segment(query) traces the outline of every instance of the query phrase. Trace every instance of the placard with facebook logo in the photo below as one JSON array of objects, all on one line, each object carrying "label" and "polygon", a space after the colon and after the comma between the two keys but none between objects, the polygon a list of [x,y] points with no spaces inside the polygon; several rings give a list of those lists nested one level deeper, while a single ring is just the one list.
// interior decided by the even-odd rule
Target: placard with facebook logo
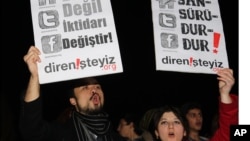
[{"label": "placard with facebook logo", "polygon": [[41,52],[41,63],[38,63],[39,71],[39,78],[40,84],[62,81],[86,77],[119,73],[123,72],[123,69],[116,29],[110,0],[30,0],[34,35],[35,45]]},{"label": "placard with facebook logo", "polygon": [[156,70],[171,71],[187,72],[194,73],[199,73],[216,74],[217,70],[224,68],[228,68],[228,60],[227,53],[220,9],[219,5],[218,0],[171,0],[151,0],[152,17],[153,21],[154,35],[155,50],[156,62]]}]

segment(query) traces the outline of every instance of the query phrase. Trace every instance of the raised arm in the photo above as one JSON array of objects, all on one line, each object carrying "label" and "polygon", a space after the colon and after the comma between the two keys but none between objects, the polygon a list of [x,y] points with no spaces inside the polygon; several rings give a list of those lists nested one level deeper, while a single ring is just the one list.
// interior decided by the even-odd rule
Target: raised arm
[{"label": "raised arm", "polygon": [[229,141],[230,139],[230,125],[233,125],[238,124],[238,96],[230,93],[235,81],[233,74],[233,70],[228,68],[224,68],[226,69],[222,69],[216,74],[218,75],[217,79],[220,81],[218,83],[219,87],[219,91],[220,95],[219,100],[219,119],[218,124],[219,122],[219,127],[216,131],[214,135],[211,137],[210,141]]},{"label": "raised arm", "polygon": [[34,46],[31,46],[28,51],[26,55],[23,58],[28,67],[28,68],[30,72],[30,77],[26,93],[25,92],[24,100],[25,102],[29,102],[33,101],[39,97],[40,93],[40,87],[38,74],[38,70],[37,63],[41,61],[39,56],[40,54],[40,53],[39,49]]}]

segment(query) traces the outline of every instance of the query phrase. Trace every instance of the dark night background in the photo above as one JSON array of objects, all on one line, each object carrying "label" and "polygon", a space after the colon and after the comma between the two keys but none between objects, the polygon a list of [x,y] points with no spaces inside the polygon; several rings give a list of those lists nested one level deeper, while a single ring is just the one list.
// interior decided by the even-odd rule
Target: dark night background
[{"label": "dark night background", "polygon": [[[178,72],[162,71],[156,71],[154,51],[153,30],[151,10],[151,0],[126,0],[122,1],[118,0],[111,0],[118,38],[124,71],[123,73],[114,74],[98,77],[102,84],[105,95],[105,108],[116,125],[118,117],[123,111],[133,111],[142,114],[151,108],[166,104],[180,105],[186,101],[197,101],[201,103],[204,108],[204,115],[205,121],[204,130],[209,130],[210,126],[210,121],[217,110],[218,96],[218,83],[215,75],[209,74],[182,73]],[[18,119],[20,108],[20,98],[21,94],[26,88],[29,77],[29,73],[23,58],[30,46],[34,44],[31,14],[29,0],[23,1],[7,1],[1,2],[1,51],[1,69],[2,73],[1,82],[1,134],[18,140],[19,136],[18,131]],[[238,1],[231,4],[227,1],[223,0],[219,0],[228,55],[229,65],[234,71],[236,82],[231,92],[238,94]],[[41,87],[43,92],[44,104],[44,117],[48,120],[54,120],[69,104],[65,91],[66,87],[65,82],[56,82],[58,83],[45,84]]]}]

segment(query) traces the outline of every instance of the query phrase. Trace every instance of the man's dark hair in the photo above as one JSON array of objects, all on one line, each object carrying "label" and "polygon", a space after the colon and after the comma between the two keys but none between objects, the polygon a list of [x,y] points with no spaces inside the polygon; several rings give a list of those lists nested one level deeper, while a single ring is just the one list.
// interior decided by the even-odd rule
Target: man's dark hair
[{"label": "man's dark hair", "polygon": [[184,104],[181,106],[181,111],[184,117],[186,116],[186,114],[190,111],[188,110],[196,109],[200,109],[202,112],[202,107],[199,103],[193,102],[189,102]]},{"label": "man's dark hair", "polygon": [[69,82],[70,83],[69,86],[69,98],[75,97],[74,94],[74,88],[78,87],[83,86],[94,84],[99,84],[98,80],[95,78],[91,77],[87,77],[87,78],[76,79]]}]

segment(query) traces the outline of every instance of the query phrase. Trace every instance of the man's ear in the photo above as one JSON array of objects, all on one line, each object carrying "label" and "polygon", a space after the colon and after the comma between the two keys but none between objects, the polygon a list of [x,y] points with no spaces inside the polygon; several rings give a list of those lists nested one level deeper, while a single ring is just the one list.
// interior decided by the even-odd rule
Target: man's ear
[{"label": "man's ear", "polygon": [[69,100],[71,104],[75,106],[76,104],[76,99],[74,98],[70,98]]}]

